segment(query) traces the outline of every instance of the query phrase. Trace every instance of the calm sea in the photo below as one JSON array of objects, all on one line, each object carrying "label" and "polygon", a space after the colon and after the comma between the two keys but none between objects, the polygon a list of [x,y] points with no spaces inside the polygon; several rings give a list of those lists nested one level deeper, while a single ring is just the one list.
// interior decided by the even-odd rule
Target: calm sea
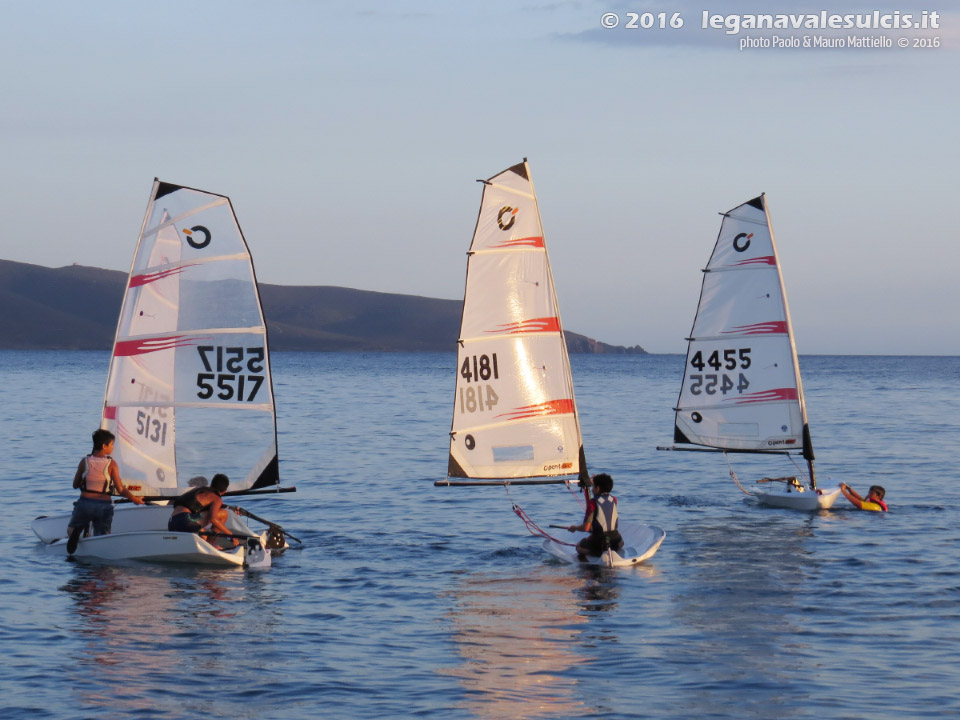
[{"label": "calm sea", "polygon": [[[562,486],[476,489],[434,488],[446,469],[455,367],[454,354],[274,354],[282,476],[298,493],[246,500],[249,510],[279,522],[303,541],[263,573],[144,565],[110,566],[77,563],[44,551],[28,527],[33,516],[70,510],[72,474],[97,424],[108,355],[82,352],[0,352],[0,428],[4,437],[0,594],[0,708],[11,718],[492,718],[940,718],[960,716],[960,497],[956,453],[960,436],[960,357],[801,357],[821,484],[885,485],[891,510],[887,515],[858,512],[840,502],[834,511],[809,514],[755,507],[736,489],[722,455],[656,452],[657,444],[669,444],[683,357],[572,357],[588,464],[615,477],[622,517],[659,525],[669,533],[658,554],[643,567],[624,571],[583,569],[550,561],[510,509],[515,501],[541,524],[579,522],[580,506]],[[791,470],[734,458],[740,479]]]}]

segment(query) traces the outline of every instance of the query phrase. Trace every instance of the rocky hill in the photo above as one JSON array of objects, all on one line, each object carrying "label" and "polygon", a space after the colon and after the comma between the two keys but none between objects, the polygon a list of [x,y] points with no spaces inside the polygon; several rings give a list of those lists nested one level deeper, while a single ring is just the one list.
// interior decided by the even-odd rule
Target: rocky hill
[{"label": "rocky hill", "polygon": [[[458,334],[462,302],[326,286],[288,286],[261,284],[260,290],[273,351],[453,351]],[[0,349],[111,349],[126,280],[126,273],[76,265],[56,269],[0,259]],[[645,354],[643,347],[613,346],[569,331],[565,332],[570,353]]]}]

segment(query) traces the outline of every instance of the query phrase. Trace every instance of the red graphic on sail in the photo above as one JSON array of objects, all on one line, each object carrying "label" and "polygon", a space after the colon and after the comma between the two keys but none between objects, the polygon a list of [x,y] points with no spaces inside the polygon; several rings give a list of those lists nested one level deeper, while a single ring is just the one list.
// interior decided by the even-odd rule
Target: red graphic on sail
[{"label": "red graphic on sail", "polygon": [[544,247],[543,236],[533,237],[519,238],[507,240],[492,246],[494,248],[507,248],[524,246],[529,247],[540,248]]},{"label": "red graphic on sail", "polygon": [[751,335],[760,334],[787,334],[787,325],[786,321],[770,321],[740,326],[735,326],[729,330],[723,331],[723,334],[732,334],[730,333]]},{"label": "red graphic on sail", "polygon": [[743,260],[731,264],[731,266],[738,267],[754,265],[765,265],[776,266],[776,258],[773,256],[761,256]]},{"label": "red graphic on sail", "polygon": [[137,444],[136,438],[122,423],[118,423],[117,429],[117,433],[126,444],[130,446],[136,446]]},{"label": "red graphic on sail", "polygon": [[146,273],[139,275],[131,275],[129,284],[131,288],[141,286],[171,277],[178,274],[187,268],[193,266],[193,264],[183,266],[150,273]]},{"label": "red graphic on sail", "polygon": [[753,393],[748,393],[741,397],[734,400],[734,404],[743,404],[765,402],[774,402],[798,400],[798,392],[796,388],[779,388]]},{"label": "red graphic on sail", "polygon": [[544,402],[539,404],[522,407],[510,412],[501,414],[495,417],[502,418],[509,420],[516,420],[557,415],[574,414],[575,408],[573,399],[562,399]]},{"label": "red graphic on sail", "polygon": [[126,357],[144,354],[198,344],[201,338],[193,338],[186,336],[169,336],[169,337],[120,341],[116,343],[114,355],[118,357]]},{"label": "red graphic on sail", "polygon": [[537,333],[544,332],[561,332],[560,322],[558,317],[548,317],[546,318],[538,318],[500,325],[497,329],[484,331],[488,333],[509,334]]}]

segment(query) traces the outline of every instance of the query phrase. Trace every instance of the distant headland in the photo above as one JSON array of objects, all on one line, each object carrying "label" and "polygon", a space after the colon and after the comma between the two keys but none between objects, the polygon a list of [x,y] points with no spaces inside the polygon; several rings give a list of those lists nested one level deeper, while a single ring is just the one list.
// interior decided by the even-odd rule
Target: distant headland
[{"label": "distant headland", "polygon": [[[260,290],[272,351],[452,352],[456,346],[463,302],[327,286],[285,286],[260,283]],[[0,259],[0,349],[110,350],[127,278],[123,272],[76,265],[53,268]],[[572,353],[611,354],[648,354],[641,346],[626,347],[607,344],[566,330],[567,349]]]}]

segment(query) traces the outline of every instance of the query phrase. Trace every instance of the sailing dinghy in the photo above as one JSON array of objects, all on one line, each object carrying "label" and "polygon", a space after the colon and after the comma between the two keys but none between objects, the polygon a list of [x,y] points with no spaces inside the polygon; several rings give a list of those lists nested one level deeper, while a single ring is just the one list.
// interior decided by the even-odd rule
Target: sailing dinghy
[{"label": "sailing dinghy", "polygon": [[[758,486],[747,493],[764,505],[810,511],[831,508],[841,489],[822,490],[817,487],[813,450],[791,320],[765,194],[724,213],[720,233],[704,274],[700,300],[688,345],[685,370],[675,416],[674,442],[700,447],[667,447],[660,450],[698,450],[728,453],[767,453],[802,456],[807,464],[807,479],[797,476],[758,479]],[[731,477],[740,485],[731,465]]]},{"label": "sailing dinghy", "polygon": [[[218,472],[230,477],[229,495],[289,491],[279,486],[275,411],[266,328],[250,254],[228,197],[155,180],[126,287],[107,378],[101,426],[116,435],[114,456],[126,487],[136,494],[163,504]],[[196,534],[168,532],[171,505],[117,506],[111,535],[82,538],[74,555],[109,560],[145,560],[268,568],[271,548],[283,547],[282,529],[272,524],[262,535],[251,530],[236,512],[229,512],[227,526],[243,542],[235,549],[229,537],[217,548]],[[70,515],[37,518],[31,525],[42,542],[63,548]]]},{"label": "sailing dinghy", "polygon": [[[447,478],[434,484],[438,486],[496,486],[576,483],[590,486],[574,394],[572,375],[535,193],[526,159],[485,181],[480,210],[468,258],[466,284],[458,348],[457,373]],[[653,556],[665,536],[663,529],[636,524],[633,542],[625,542],[625,556],[610,552],[603,560],[607,565],[632,565]],[[562,560],[578,563],[574,544],[552,538],[537,527],[535,534],[545,535],[544,550]],[[618,527],[625,539],[633,524],[624,522]],[[532,533],[536,526],[525,519]]]}]

